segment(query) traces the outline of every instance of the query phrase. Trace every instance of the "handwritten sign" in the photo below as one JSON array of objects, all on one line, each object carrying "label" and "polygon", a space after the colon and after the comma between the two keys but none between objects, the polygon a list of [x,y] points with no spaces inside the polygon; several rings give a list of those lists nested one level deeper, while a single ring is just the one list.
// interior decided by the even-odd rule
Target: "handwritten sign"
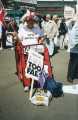
[{"label": "handwritten sign", "polygon": [[73,8],[69,6],[65,6],[64,9],[64,17],[65,19],[72,18],[74,17],[75,13],[75,12],[74,8]]},{"label": "handwritten sign", "polygon": [[30,49],[28,57],[26,69],[25,68],[25,73],[26,77],[29,77],[35,80],[38,80],[38,76],[41,71],[43,67],[43,56],[32,49]]},{"label": "handwritten sign", "polygon": [[25,45],[29,45],[38,44],[38,40],[36,39],[38,39],[38,35],[32,32],[32,31],[28,31],[24,33],[23,36],[22,44]]}]

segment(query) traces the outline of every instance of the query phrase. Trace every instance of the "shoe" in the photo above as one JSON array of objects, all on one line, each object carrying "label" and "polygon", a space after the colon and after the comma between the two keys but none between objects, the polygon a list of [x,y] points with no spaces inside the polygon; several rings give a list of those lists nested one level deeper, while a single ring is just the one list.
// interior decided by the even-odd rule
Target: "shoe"
[{"label": "shoe", "polygon": [[67,79],[68,82],[73,83],[73,79]]},{"label": "shoe", "polygon": [[27,86],[25,86],[24,89],[25,92],[29,91],[29,87]]}]

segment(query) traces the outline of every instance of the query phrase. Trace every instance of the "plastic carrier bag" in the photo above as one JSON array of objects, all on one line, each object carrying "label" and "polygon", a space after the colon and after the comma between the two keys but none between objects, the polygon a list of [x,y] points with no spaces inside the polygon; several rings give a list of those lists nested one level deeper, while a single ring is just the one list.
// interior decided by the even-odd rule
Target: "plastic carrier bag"
[{"label": "plastic carrier bag", "polygon": [[64,95],[63,92],[62,87],[62,83],[55,81],[54,78],[48,77],[44,84],[44,87],[43,88],[50,91],[51,92],[53,97],[60,97]]},{"label": "plastic carrier bag", "polygon": [[7,34],[6,46],[13,46],[13,36],[11,34]]},{"label": "plastic carrier bag", "polygon": [[52,97],[52,94],[48,91],[45,92],[43,89],[37,89],[37,90],[34,95],[31,99],[31,103],[33,103],[35,105],[42,105],[40,106],[44,105],[42,106],[48,106],[50,101],[51,101]]}]

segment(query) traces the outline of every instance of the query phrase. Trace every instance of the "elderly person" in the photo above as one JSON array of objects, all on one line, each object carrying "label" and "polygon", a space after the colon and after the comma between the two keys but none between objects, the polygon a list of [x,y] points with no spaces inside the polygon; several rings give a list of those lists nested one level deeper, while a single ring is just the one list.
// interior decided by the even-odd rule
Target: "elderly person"
[{"label": "elderly person", "polygon": [[[24,18],[26,22],[27,23],[22,25],[24,26],[20,27],[19,26],[18,35],[15,33],[14,35],[17,40],[17,41],[22,43],[22,45],[30,45],[30,49],[31,47],[34,49],[35,49],[35,46],[31,46],[31,44],[35,45],[33,44],[38,44],[42,43],[43,41],[43,34],[42,30],[36,25],[35,27],[35,13],[30,11],[29,10],[26,14],[25,18]],[[30,79],[29,79],[25,77],[25,79],[23,79],[24,90],[26,91],[29,90],[31,80],[30,82]],[[26,63],[27,62],[28,54],[25,55],[26,59]],[[44,46],[40,45],[39,46],[39,48]],[[29,48],[28,46],[26,50],[28,50]],[[36,48],[38,47],[37,45]]]}]

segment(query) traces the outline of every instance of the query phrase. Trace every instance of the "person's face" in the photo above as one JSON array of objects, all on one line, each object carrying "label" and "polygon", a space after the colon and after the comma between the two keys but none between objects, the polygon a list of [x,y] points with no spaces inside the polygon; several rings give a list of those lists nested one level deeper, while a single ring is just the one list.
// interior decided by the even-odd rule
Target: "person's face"
[{"label": "person's face", "polygon": [[58,23],[58,19],[59,18],[55,19],[54,20],[56,24]]},{"label": "person's face", "polygon": [[50,19],[50,17],[46,17],[46,21],[49,21]]},{"label": "person's face", "polygon": [[34,21],[33,20],[29,20],[28,22],[27,20],[27,24],[28,28],[32,29],[34,25]]}]

